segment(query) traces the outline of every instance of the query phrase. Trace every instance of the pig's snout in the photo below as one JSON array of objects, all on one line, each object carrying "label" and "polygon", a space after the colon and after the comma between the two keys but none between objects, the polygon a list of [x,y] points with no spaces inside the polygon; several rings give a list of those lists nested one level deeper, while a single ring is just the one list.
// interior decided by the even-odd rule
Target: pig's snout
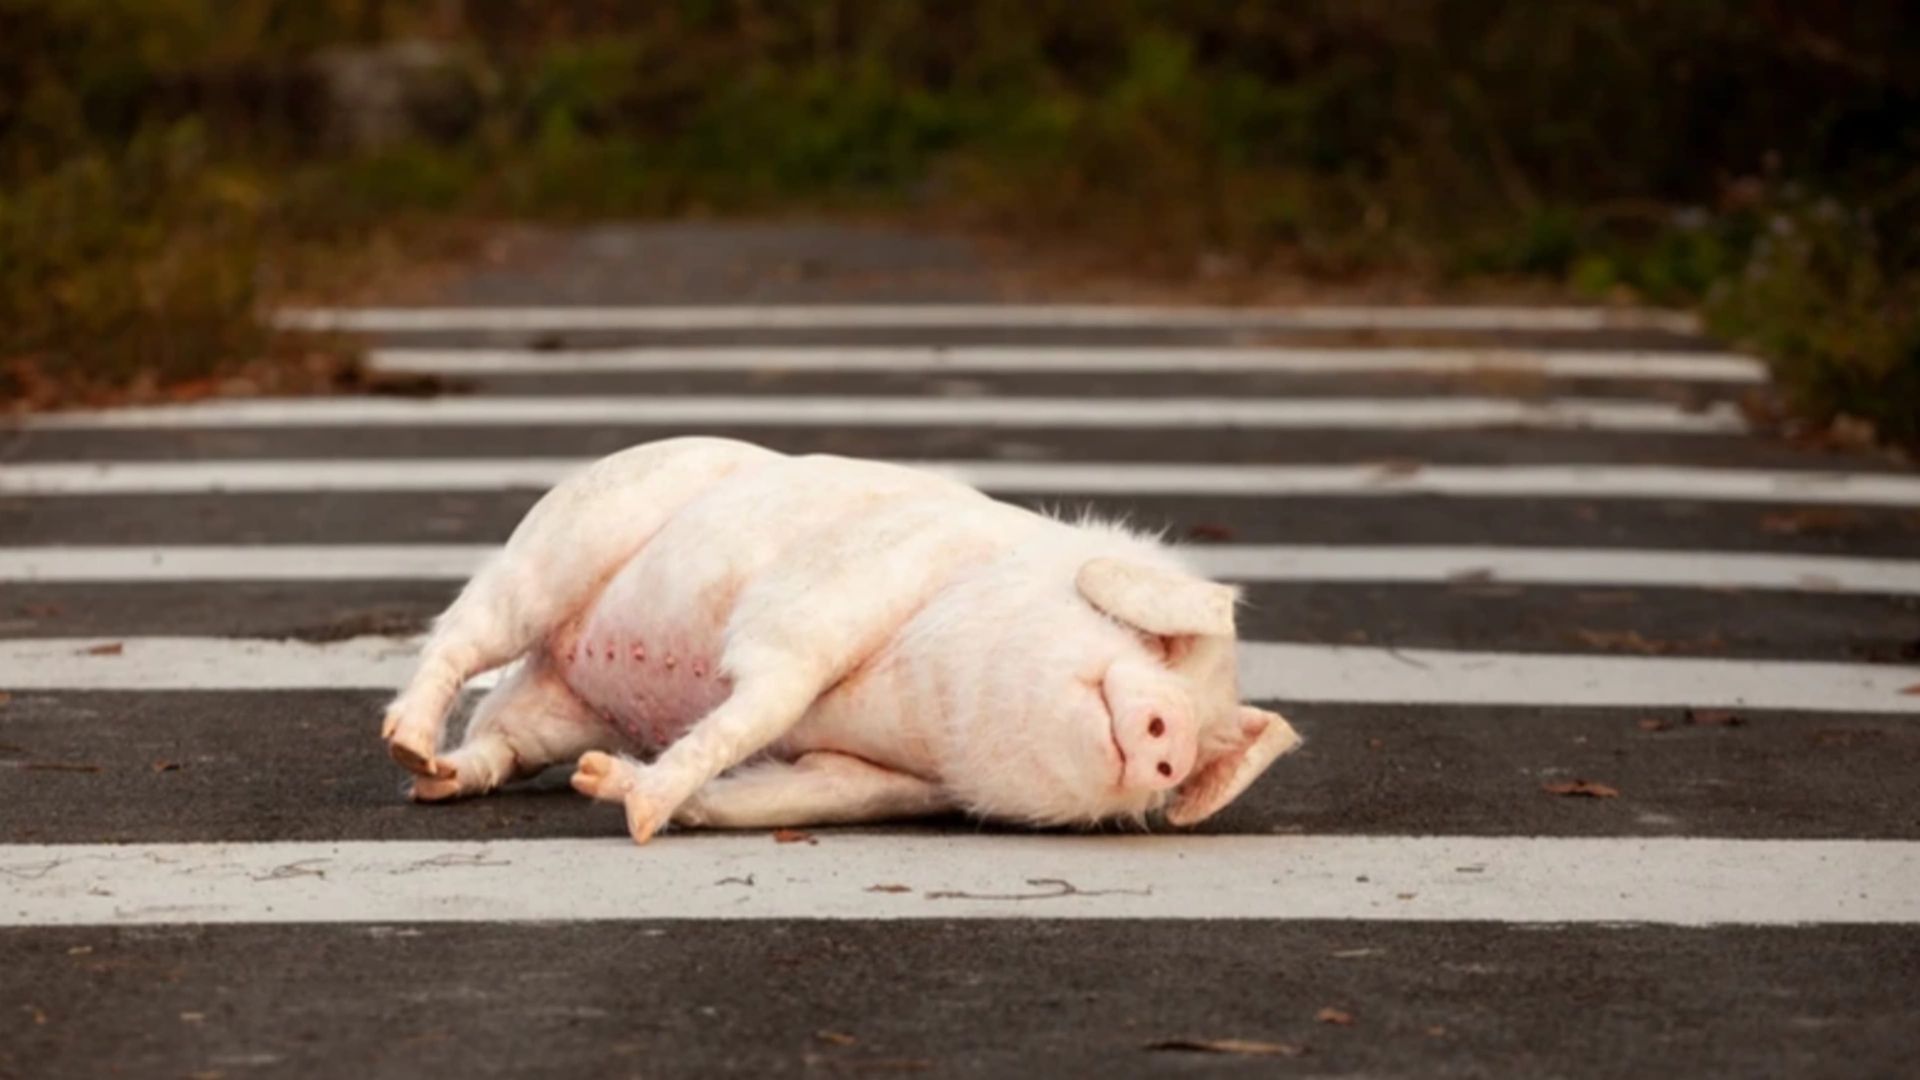
[{"label": "pig's snout", "polygon": [[1163,678],[1144,677],[1117,664],[1108,674],[1104,684],[1113,727],[1113,740],[1123,762],[1119,780],[1122,787],[1152,791],[1167,790],[1179,784],[1192,771],[1197,755],[1198,734],[1190,712],[1180,694],[1170,693]]}]

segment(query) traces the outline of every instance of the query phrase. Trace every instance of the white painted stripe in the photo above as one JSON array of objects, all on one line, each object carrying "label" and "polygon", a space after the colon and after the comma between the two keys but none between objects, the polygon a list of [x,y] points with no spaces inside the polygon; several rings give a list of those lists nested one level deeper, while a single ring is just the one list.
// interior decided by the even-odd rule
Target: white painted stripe
[{"label": "white painted stripe", "polygon": [[146,582],[429,580],[463,581],[472,575],[486,558],[499,550],[499,545],[208,545],[140,547],[42,547],[0,548],[0,581],[50,583],[121,583]]},{"label": "white painted stripe", "polygon": [[[1731,552],[1493,547],[1222,545],[1183,548],[1187,561],[1206,576],[1243,582],[1487,583],[1728,589],[1920,595],[1920,561]],[[0,581],[53,583],[74,582],[466,580],[497,545],[348,545],[299,545],[0,548]]]},{"label": "white painted stripe", "polygon": [[[1598,465],[1464,466],[1183,464],[909,461],[1001,495],[1121,496],[1382,497],[1421,495],[1510,498],[1661,499],[1920,507],[1920,475]],[[0,466],[0,495],[96,495],[210,492],[317,492],[492,491],[550,487],[587,463],[584,459],[489,458],[282,461],[23,463]]]},{"label": "white painted stripe", "polygon": [[[1476,652],[1243,642],[1240,649],[1242,691],[1249,699],[1336,703],[1763,708],[1839,713],[1899,714],[1920,711],[1920,700],[1902,691],[1920,682],[1920,668],[1890,665],[1622,656]],[[321,644],[286,640],[163,637],[99,639],[20,639],[0,641],[0,689],[12,691],[97,690],[197,690],[394,689],[408,677],[419,645],[416,639],[365,637]]]},{"label": "white painted stripe", "polygon": [[1345,582],[1420,583],[1469,581],[1523,584],[1776,590],[1920,595],[1920,561],[1693,551],[1478,547],[1221,545],[1186,549],[1190,562],[1209,577],[1246,582]]},{"label": "white painted stripe", "polygon": [[275,324],[292,329],[364,332],[483,331],[495,332],[740,330],[755,329],[890,329],[983,327],[1084,329],[1149,327],[1269,330],[1404,330],[1589,332],[1612,329],[1655,329],[1678,333],[1697,333],[1699,321],[1689,314],[1661,310],[1559,307],[1323,306],[1281,308],[1013,304],[787,305],[346,308],[285,308],[274,315]]},{"label": "white painted stripe", "polygon": [[775,844],[765,835],[668,834],[637,850],[622,838],[500,841],[340,841],[186,844],[14,845],[0,847],[0,925],[13,927],[147,924],[519,922],[542,921],[826,919],[1289,920],[1756,925],[1920,923],[1920,843],[1908,841],[1476,837],[1256,836],[1000,836],[832,832],[812,844]]},{"label": "white painted stripe", "polygon": [[1234,428],[1340,430],[1452,429],[1505,426],[1685,434],[1729,434],[1748,430],[1741,412],[1729,402],[1691,411],[1670,403],[1608,400],[1530,401],[1478,398],[1364,399],[826,397],[822,396],[597,396],[593,397],[503,397],[251,399],[38,414],[25,419],[26,428],[59,430],[319,427],[674,425],[748,425],[768,427],[914,427],[927,426],[1182,429]]},{"label": "white painted stripe", "polygon": [[1639,378],[1751,384],[1767,380],[1766,366],[1753,358],[1723,353],[1647,351],[1557,351],[1443,348],[1294,348],[935,346],[873,347],[661,347],[551,350],[511,349],[376,348],[368,351],[366,364],[377,372],[465,377],[490,375],[654,373],[691,371],[974,374],[983,373],[1227,373],[1246,372],[1321,375],[1393,373],[1448,374],[1514,374],[1553,378]]},{"label": "white painted stripe", "polygon": [[1242,642],[1240,663],[1243,694],[1252,699],[1342,703],[1628,707],[1719,707],[1806,710],[1822,713],[1920,714],[1920,699],[1903,692],[1920,682],[1920,667],[1787,661],[1477,652]]}]

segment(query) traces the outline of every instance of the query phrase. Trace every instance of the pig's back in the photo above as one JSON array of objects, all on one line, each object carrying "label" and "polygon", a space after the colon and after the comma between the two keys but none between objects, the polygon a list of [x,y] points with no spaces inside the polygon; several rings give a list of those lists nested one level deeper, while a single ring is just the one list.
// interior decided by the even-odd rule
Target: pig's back
[{"label": "pig's back", "polygon": [[728,622],[742,589],[789,553],[804,547],[812,535],[889,501],[905,497],[982,500],[976,491],[932,475],[885,464],[826,457],[784,458],[731,475],[682,508],[612,579],[579,619],[552,642],[553,656],[573,690],[641,745],[661,748],[726,697],[730,688],[718,672]]}]

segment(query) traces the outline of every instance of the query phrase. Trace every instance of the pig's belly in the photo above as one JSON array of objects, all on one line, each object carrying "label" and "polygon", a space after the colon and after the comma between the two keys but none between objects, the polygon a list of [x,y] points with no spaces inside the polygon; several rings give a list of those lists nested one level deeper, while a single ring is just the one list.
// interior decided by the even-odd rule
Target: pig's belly
[{"label": "pig's belly", "polygon": [[661,750],[730,695],[730,684],[718,671],[728,611],[679,596],[682,590],[643,571],[647,568],[630,565],[580,618],[555,637],[550,646],[551,659],[569,687],[629,741],[644,750]]}]

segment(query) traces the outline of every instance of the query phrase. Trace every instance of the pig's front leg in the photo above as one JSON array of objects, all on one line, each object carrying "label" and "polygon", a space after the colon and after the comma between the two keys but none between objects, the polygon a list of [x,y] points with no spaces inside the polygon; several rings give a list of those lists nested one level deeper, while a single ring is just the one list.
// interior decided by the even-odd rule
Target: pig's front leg
[{"label": "pig's front leg", "polygon": [[[676,809],[671,820],[682,826],[743,829],[856,823],[936,815],[956,809],[954,802],[936,783],[883,767],[854,756],[828,751],[809,752],[795,761],[768,761],[750,765],[712,780]],[[590,754],[581,761],[581,771],[614,778],[608,786],[616,788],[634,781],[634,765],[604,754]]]}]

